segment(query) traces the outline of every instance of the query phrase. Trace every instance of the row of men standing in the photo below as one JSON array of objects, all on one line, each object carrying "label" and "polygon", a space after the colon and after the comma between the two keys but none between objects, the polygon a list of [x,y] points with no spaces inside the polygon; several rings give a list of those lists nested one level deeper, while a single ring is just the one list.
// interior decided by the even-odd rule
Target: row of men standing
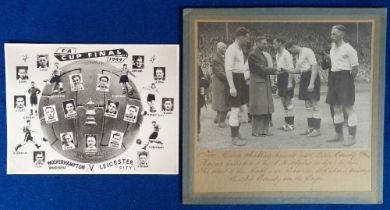
[{"label": "row of men standing", "polygon": [[[213,76],[213,108],[217,113],[217,121],[220,127],[226,127],[225,122],[227,114],[230,110],[229,124],[231,131],[233,145],[241,146],[246,144],[246,139],[239,133],[240,127],[239,115],[241,111],[246,109],[247,100],[247,84],[249,80],[249,109],[252,119],[252,137],[269,136],[273,135],[269,130],[271,115],[274,110],[270,75],[277,75],[278,91],[284,109],[285,123],[278,129],[286,131],[294,131],[294,108],[292,100],[294,93],[295,82],[293,74],[301,74],[299,89],[299,99],[305,101],[306,115],[308,127],[301,135],[316,137],[320,135],[321,113],[318,104],[320,97],[320,81],[318,73],[319,69],[314,53],[311,49],[299,46],[296,42],[287,42],[279,38],[273,39],[273,45],[276,51],[276,64],[274,68],[271,55],[265,51],[268,45],[266,37],[260,36],[256,38],[256,45],[250,52],[246,59],[243,50],[249,42],[250,37],[249,32],[246,28],[240,27],[235,32],[235,40],[226,50],[226,45],[221,42],[217,44],[217,52],[213,57],[211,65]],[[355,95],[354,79],[357,73],[358,64],[356,51],[347,43],[343,39],[346,27],[340,25],[332,27],[331,39],[333,43],[330,53],[331,64],[328,88],[327,102],[330,106],[335,127],[336,135],[328,141],[344,141],[344,145],[351,145],[355,143],[357,117],[353,110]],[[345,142],[342,131],[343,115],[343,110],[347,112],[348,116],[349,136]],[[296,56],[295,68],[291,53]]]}]

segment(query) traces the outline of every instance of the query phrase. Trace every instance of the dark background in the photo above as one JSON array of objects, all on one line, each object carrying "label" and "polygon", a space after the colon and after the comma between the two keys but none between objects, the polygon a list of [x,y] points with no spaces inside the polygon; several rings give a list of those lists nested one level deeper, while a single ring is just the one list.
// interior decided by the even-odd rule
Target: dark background
[{"label": "dark background", "polygon": [[[273,0],[261,1],[255,0],[238,2],[233,0],[225,1],[195,0],[175,1],[171,0],[159,1],[152,0],[130,1],[118,0],[114,1],[106,0],[94,0],[86,1],[78,0],[50,1],[0,0],[0,40],[1,44],[0,57],[0,75],[1,79],[0,92],[2,98],[0,105],[1,112],[0,119],[0,209],[133,209],[167,209],[190,208],[228,209],[245,208],[279,209],[283,208],[292,209],[390,209],[389,182],[388,176],[389,172],[389,147],[385,140],[384,157],[385,166],[384,175],[384,205],[276,205],[248,206],[182,206],[181,201],[181,176],[163,175],[6,175],[6,121],[4,58],[3,42],[46,43],[138,43],[153,44],[158,43],[181,44],[182,36],[182,9],[189,7],[235,7],[288,6],[327,6],[386,7],[390,5],[387,0],[373,1],[366,0],[356,1],[346,1],[334,0],[320,1],[316,0],[310,1],[299,0],[293,1]],[[385,138],[389,137],[388,130],[390,126],[386,126],[389,116],[385,114]]]}]

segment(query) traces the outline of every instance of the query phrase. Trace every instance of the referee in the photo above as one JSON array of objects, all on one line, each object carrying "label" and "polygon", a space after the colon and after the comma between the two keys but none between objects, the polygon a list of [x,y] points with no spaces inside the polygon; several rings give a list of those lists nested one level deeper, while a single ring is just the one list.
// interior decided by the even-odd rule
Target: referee
[{"label": "referee", "polygon": [[246,83],[244,73],[246,69],[246,65],[243,51],[243,47],[247,45],[250,37],[248,29],[240,27],[236,29],[234,34],[235,40],[227,49],[225,55],[225,67],[226,75],[229,87],[230,96],[229,101],[231,108],[231,113],[229,119],[229,123],[231,130],[232,141],[233,145],[240,146],[244,146],[246,143],[245,139],[239,134],[239,130],[240,126],[239,119],[240,109],[243,110],[246,105],[245,94],[245,89]]},{"label": "referee", "polygon": [[[358,71],[358,58],[356,50],[348,43],[344,42],[344,37],[346,29],[343,25],[336,25],[332,27],[331,34],[332,46],[330,52],[331,66],[331,73],[328,79],[328,85],[329,87],[327,95],[326,102],[334,107],[334,123],[336,134],[334,138],[327,140],[330,142],[343,141],[345,146],[355,145],[357,124],[357,116],[353,109],[353,107],[355,100],[355,88],[354,81]],[[343,110],[344,108],[348,116],[348,121],[349,135],[346,141],[344,140],[343,131]]]},{"label": "referee", "polygon": [[295,69],[291,70],[287,69],[281,69],[289,73],[301,74],[301,78],[299,88],[299,99],[305,101],[306,112],[308,127],[308,129],[300,134],[310,137],[316,137],[320,135],[321,115],[320,109],[318,103],[320,99],[320,79],[318,73],[318,65],[313,50],[309,48],[299,46],[296,42],[288,42],[286,45],[286,49],[296,56],[296,64]]}]

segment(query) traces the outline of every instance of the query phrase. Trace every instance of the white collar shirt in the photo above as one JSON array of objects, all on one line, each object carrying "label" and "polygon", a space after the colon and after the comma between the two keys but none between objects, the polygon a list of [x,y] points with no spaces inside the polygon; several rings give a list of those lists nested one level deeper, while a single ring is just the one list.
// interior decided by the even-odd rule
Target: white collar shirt
[{"label": "white collar shirt", "polygon": [[332,66],[331,71],[334,72],[345,70],[352,70],[352,67],[357,66],[359,65],[358,60],[358,58],[356,50],[348,43],[343,42],[339,47],[336,47],[335,43],[332,43],[332,47],[330,51],[330,55],[331,63]]},{"label": "white collar shirt", "polygon": [[276,60],[277,68],[279,69],[283,68],[284,69],[293,70],[294,68],[293,62],[293,58],[291,54],[285,49],[284,48],[280,54],[279,51],[276,55]]},{"label": "white collar shirt", "polygon": [[300,70],[301,72],[305,72],[311,70],[311,67],[315,65],[317,65],[317,60],[316,60],[314,52],[310,49],[308,48],[302,47],[301,50],[297,56],[296,63],[296,68]]},{"label": "white collar shirt", "polygon": [[244,73],[244,72],[247,68],[245,62],[245,60],[243,52],[236,42],[234,42],[228,47],[225,53],[225,71],[227,72],[240,73]]}]

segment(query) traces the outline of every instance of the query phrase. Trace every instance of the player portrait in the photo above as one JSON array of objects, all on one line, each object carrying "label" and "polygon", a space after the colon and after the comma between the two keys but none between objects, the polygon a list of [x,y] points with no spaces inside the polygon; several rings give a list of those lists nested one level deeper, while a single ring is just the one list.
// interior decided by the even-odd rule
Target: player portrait
[{"label": "player portrait", "polygon": [[88,153],[96,153],[97,151],[97,135],[95,134],[86,134],[85,139],[86,139],[85,141],[86,143],[85,148],[85,152]]},{"label": "player portrait", "polygon": [[60,133],[62,148],[63,150],[67,150],[74,149],[75,147],[74,139],[73,137],[73,133],[71,132],[66,132],[64,133]]},{"label": "player portrait", "polygon": [[64,117],[68,119],[75,118],[77,116],[76,107],[74,101],[75,100],[68,100],[63,102],[62,102],[64,114],[66,116]]},{"label": "player portrait", "polygon": [[162,98],[162,110],[165,112],[172,112],[174,107],[174,99],[172,98]]},{"label": "player portrait", "polygon": [[138,160],[138,167],[148,167],[149,159],[149,152],[147,151],[139,151],[137,152]]},{"label": "player portrait", "polygon": [[26,108],[26,96],[24,95],[18,95],[14,96],[14,107],[16,112],[24,112]]},{"label": "player portrait", "polygon": [[144,67],[144,56],[142,55],[135,55],[132,57],[133,63],[132,68],[135,69],[143,69]]},{"label": "player portrait", "polygon": [[16,69],[16,80],[20,82],[25,81],[27,81],[29,79],[28,72],[28,66],[17,66]]},{"label": "player portrait", "polygon": [[33,161],[34,165],[39,167],[40,166],[44,165],[46,157],[45,159],[45,151],[33,151]]},{"label": "player portrait", "polygon": [[77,91],[84,90],[82,75],[83,74],[72,74],[70,75],[69,76],[69,80],[71,87],[71,91]]},{"label": "player portrait", "polygon": [[127,121],[132,123],[136,123],[139,110],[139,107],[137,106],[128,104],[126,107],[126,109],[124,117],[124,119],[122,120]]},{"label": "player portrait", "polygon": [[154,67],[154,79],[158,81],[164,81],[165,79],[165,67]]},{"label": "player portrait", "polygon": [[49,62],[48,55],[37,55],[37,68],[48,68],[49,66]]},{"label": "player portrait", "polygon": [[104,114],[106,117],[117,118],[119,105],[119,102],[110,100],[108,100],[106,105],[105,114]]},{"label": "player portrait", "polygon": [[117,149],[121,149],[123,138],[123,133],[121,132],[116,131],[112,130],[109,142],[109,147]]},{"label": "player portrait", "polygon": [[96,90],[98,91],[105,92],[109,92],[110,80],[110,76],[108,75],[98,74]]},{"label": "player portrait", "polygon": [[43,109],[45,121],[47,123],[51,123],[56,122],[58,121],[58,117],[55,105],[51,105],[47,106],[44,106]]}]

